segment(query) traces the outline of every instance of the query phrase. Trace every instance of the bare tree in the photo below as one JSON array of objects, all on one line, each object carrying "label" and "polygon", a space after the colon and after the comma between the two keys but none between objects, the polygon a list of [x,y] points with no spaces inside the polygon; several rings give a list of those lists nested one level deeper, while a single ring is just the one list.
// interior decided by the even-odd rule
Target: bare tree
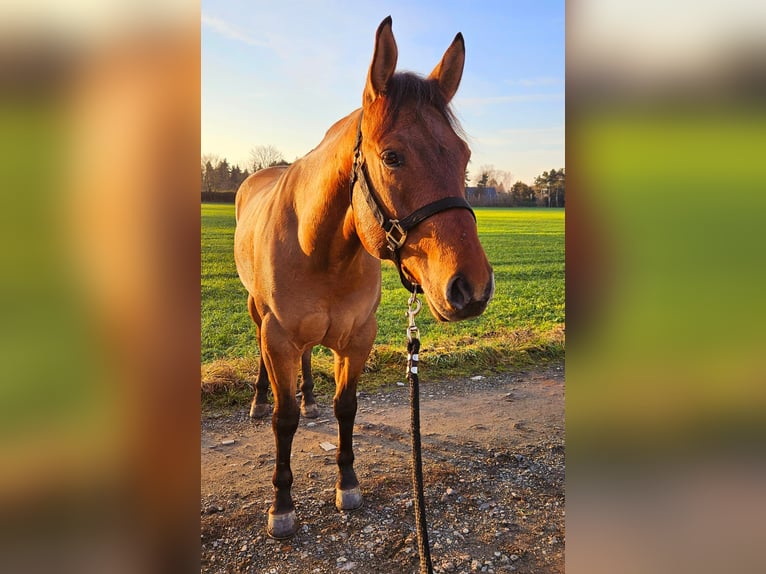
[{"label": "bare tree", "polygon": [[482,187],[486,187],[490,179],[493,179],[496,171],[494,165],[482,165],[479,169],[475,180],[477,186]]},{"label": "bare tree", "polygon": [[282,163],[284,162],[284,158],[277,148],[272,145],[260,145],[251,149],[250,155],[252,171],[254,171]]},{"label": "bare tree", "polygon": [[215,168],[220,162],[220,156],[216,154],[211,153],[201,154],[201,167],[204,172],[205,166],[208,163]]},{"label": "bare tree", "polygon": [[501,170],[495,170],[492,177],[491,182],[494,181],[495,182],[490,184],[497,187],[498,191],[509,192],[513,184],[513,177],[511,171]]}]

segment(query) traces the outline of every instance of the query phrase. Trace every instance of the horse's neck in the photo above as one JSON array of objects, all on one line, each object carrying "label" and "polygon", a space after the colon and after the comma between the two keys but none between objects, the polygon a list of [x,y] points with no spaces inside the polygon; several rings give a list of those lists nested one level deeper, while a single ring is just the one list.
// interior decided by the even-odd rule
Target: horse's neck
[{"label": "horse's neck", "polygon": [[357,111],[337,122],[328,131],[323,141],[300,161],[302,171],[301,184],[296,187],[295,198],[295,207],[298,214],[299,240],[303,251],[337,260],[350,258],[361,246],[355,230],[349,203],[349,188],[359,111]]}]

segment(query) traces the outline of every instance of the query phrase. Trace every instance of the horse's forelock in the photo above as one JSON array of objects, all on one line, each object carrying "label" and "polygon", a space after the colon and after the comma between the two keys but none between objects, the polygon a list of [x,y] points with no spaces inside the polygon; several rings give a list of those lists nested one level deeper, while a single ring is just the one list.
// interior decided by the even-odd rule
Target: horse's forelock
[{"label": "horse's forelock", "polygon": [[433,107],[438,111],[461,138],[465,139],[465,134],[451,108],[442,93],[436,80],[430,80],[409,72],[401,72],[393,75],[389,82],[383,95],[372,107],[378,117],[376,122],[378,130],[384,131],[390,129],[396,120],[399,113],[404,109],[411,106],[417,110],[426,107]]}]

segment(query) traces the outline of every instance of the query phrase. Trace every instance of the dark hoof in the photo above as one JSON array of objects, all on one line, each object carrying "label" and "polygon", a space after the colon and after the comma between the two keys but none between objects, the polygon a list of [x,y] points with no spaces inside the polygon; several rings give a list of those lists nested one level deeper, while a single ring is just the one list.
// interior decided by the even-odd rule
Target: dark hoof
[{"label": "dark hoof", "polygon": [[301,413],[303,417],[310,418],[317,418],[320,412],[317,403],[313,403],[309,404],[301,404]]},{"label": "dark hoof", "polygon": [[271,413],[271,405],[267,403],[263,404],[251,404],[250,415],[251,418],[256,418],[260,419],[265,417]]},{"label": "dark hoof", "polygon": [[336,487],[336,505],[337,509],[343,511],[354,510],[360,508],[363,503],[363,499],[360,488],[358,486],[347,490],[342,490]]},{"label": "dark hoof", "polygon": [[297,532],[297,527],[295,511],[294,510],[284,514],[273,514],[269,510],[268,517],[267,533],[269,537],[279,540],[292,537]]}]

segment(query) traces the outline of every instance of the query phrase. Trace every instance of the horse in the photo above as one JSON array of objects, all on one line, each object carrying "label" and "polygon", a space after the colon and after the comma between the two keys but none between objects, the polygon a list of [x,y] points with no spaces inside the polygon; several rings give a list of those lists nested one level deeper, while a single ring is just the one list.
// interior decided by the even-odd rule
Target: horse
[{"label": "horse", "polygon": [[[319,411],[311,388],[310,355],[312,347],[322,345],[333,351],[335,386],[333,408],[338,424],[336,507],[342,511],[358,509],[364,501],[353,466],[352,434],[357,407],[357,384],[377,333],[376,312],[381,296],[381,260],[393,260],[406,287],[422,294],[437,321],[458,321],[482,314],[494,293],[494,274],[479,241],[474,213],[464,197],[464,173],[471,153],[449,104],[458,88],[464,68],[465,48],[462,34],[458,34],[428,77],[395,71],[398,54],[390,15],[377,27],[372,58],[362,96],[362,106],[332,125],[319,145],[292,165],[271,167],[255,172],[241,184],[236,197],[235,261],[239,276],[248,293],[247,309],[256,326],[261,361],[250,416],[261,417],[268,415],[267,389],[271,387],[274,403],[271,422],[276,444],[276,460],[272,479],[274,498],[268,513],[267,534],[274,539],[290,538],[298,529],[291,491],[293,477],[290,465],[292,441],[301,416],[316,416]],[[296,404],[298,364],[304,372],[301,405]]]}]

